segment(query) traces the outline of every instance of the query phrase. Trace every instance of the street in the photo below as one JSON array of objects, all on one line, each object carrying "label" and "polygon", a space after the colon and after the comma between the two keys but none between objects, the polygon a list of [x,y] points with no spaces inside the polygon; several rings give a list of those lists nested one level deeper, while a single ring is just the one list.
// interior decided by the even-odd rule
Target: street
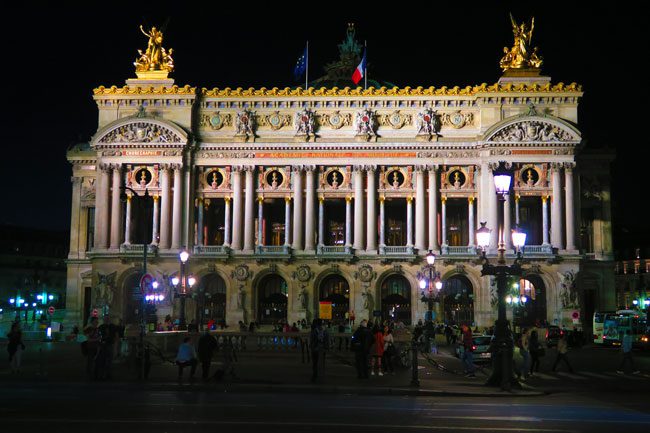
[{"label": "street", "polygon": [[[7,431],[106,432],[118,429],[128,432],[249,431],[308,431],[321,432],[343,429],[350,431],[513,431],[552,432],[557,431],[596,432],[624,428],[626,432],[647,431],[650,427],[650,406],[648,399],[650,353],[635,353],[635,360],[642,371],[640,375],[616,374],[618,350],[590,346],[571,350],[570,357],[576,373],[549,372],[555,352],[550,349],[543,360],[541,374],[525,382],[525,392],[518,394],[508,394],[482,385],[489,372],[489,366],[482,367],[474,380],[460,375],[460,361],[450,354],[450,348],[441,344],[439,354],[420,358],[419,374],[421,385],[419,390],[409,387],[411,372],[407,369],[397,370],[394,376],[375,376],[363,381],[357,380],[347,352],[331,352],[322,376],[314,385],[309,382],[311,365],[302,362],[297,352],[240,351],[236,368],[239,379],[205,383],[199,378],[176,380],[176,367],[166,362],[155,364],[148,382],[138,382],[126,363],[117,360],[112,381],[91,381],[84,376],[82,356],[74,343],[34,343],[28,345],[22,375],[13,377],[5,368],[0,373],[0,416]],[[217,353],[214,368],[220,363]]]}]

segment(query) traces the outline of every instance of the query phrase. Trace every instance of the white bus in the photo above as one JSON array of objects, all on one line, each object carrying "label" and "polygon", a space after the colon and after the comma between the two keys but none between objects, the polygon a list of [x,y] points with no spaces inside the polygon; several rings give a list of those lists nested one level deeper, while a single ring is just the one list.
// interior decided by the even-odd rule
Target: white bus
[{"label": "white bus", "polygon": [[647,338],[648,329],[646,315],[641,312],[633,310],[619,310],[615,312],[598,312],[594,313],[593,327],[594,337],[594,344],[613,345],[617,346],[621,344],[622,336],[629,330],[633,338],[635,346],[645,346],[643,338]]}]

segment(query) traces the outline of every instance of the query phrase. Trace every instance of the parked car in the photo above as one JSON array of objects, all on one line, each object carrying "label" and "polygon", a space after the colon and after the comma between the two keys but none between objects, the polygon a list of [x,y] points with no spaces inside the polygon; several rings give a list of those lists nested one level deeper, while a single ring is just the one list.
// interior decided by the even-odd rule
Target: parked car
[{"label": "parked car", "polygon": [[[480,334],[481,335],[474,334],[472,339],[473,343],[474,363],[487,362],[491,361],[492,357],[492,353],[490,351],[490,344],[493,337],[492,336]],[[464,347],[462,343],[462,339],[459,340],[455,347],[455,355],[460,358],[462,357],[464,351]]]},{"label": "parked car", "polygon": [[564,332],[559,326],[551,325],[546,329],[545,339],[547,347],[552,347],[557,345],[559,338]]}]

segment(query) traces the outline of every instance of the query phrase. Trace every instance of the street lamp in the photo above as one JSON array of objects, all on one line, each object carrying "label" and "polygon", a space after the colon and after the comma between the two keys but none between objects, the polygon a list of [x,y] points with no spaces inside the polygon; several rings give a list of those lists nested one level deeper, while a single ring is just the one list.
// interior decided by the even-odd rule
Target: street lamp
[{"label": "street lamp", "polygon": [[513,230],[512,237],[513,244],[517,250],[517,257],[512,265],[506,265],[505,248],[503,234],[503,210],[505,198],[509,193],[512,177],[511,172],[504,162],[500,162],[499,166],[494,172],[494,181],[500,209],[499,226],[498,252],[496,265],[490,264],[487,258],[486,253],[489,246],[491,230],[484,226],[487,223],[481,222],[481,228],[476,232],[477,242],[480,250],[483,264],[481,272],[482,276],[495,276],[497,281],[498,318],[495,324],[494,347],[496,351],[493,360],[493,367],[492,374],[485,384],[491,386],[499,386],[504,390],[510,390],[512,386],[522,387],[513,375],[513,357],[514,345],[512,335],[509,329],[506,313],[507,295],[507,284],[509,276],[518,276],[522,275],[521,260],[522,262],[521,251],[525,243],[526,235],[518,229]]},{"label": "street lamp", "polygon": [[427,320],[433,320],[433,314],[432,316],[434,302],[438,300],[439,293],[442,287],[442,283],[440,273],[436,271],[434,264],[435,262],[435,255],[430,249],[426,257],[427,264],[423,267],[422,271],[417,273],[417,278],[419,281],[419,286],[421,290],[421,301],[427,303],[428,309],[427,316]]},{"label": "street lamp", "polygon": [[186,264],[189,258],[189,254],[185,248],[179,253],[180,267],[180,277],[176,276],[172,277],[172,284],[175,288],[176,292],[175,294],[180,300],[179,329],[186,330],[185,309],[185,300],[189,291],[197,280],[192,275],[187,275],[186,268]]}]

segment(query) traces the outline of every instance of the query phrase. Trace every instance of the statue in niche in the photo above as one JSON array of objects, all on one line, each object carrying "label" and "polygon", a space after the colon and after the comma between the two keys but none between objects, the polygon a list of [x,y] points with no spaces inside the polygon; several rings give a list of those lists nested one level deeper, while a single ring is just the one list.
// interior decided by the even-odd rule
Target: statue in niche
[{"label": "statue in niche", "polygon": [[372,311],[374,307],[374,302],[373,297],[368,287],[365,287],[364,291],[360,294],[362,294],[363,302],[363,307],[365,310]]},{"label": "statue in niche", "polygon": [[532,169],[528,169],[527,172],[527,176],[526,183],[528,187],[530,187],[534,186],[534,180],[532,174]]},{"label": "statue in niche", "polygon": [[393,173],[393,180],[392,185],[394,189],[398,189],[400,186],[399,178],[398,173],[399,172],[395,171]]},{"label": "statue in niche", "polygon": [[278,188],[277,173],[278,172],[273,171],[271,174],[272,181],[271,184],[272,189],[276,189]]},{"label": "statue in niche", "polygon": [[461,186],[460,180],[460,176],[458,171],[457,170],[454,174],[454,181],[453,185],[455,189],[459,189]]},{"label": "statue in niche", "polygon": [[300,308],[300,309],[305,310],[307,309],[307,295],[306,290],[304,286],[302,286],[297,295],[298,304]]},{"label": "statue in niche", "polygon": [[115,290],[115,282],[117,271],[110,274],[102,274],[98,272],[98,283],[96,287],[95,294],[95,304],[98,306],[106,306],[110,307],[113,301]]},{"label": "statue in niche", "polygon": [[333,189],[337,189],[339,184],[338,179],[338,173],[337,171],[333,171],[332,176],[332,181],[331,185]]},{"label": "statue in niche", "polygon": [[244,308],[244,302],[245,294],[244,287],[245,286],[241,285],[240,286],[237,293],[237,309],[239,310],[243,310]]}]

